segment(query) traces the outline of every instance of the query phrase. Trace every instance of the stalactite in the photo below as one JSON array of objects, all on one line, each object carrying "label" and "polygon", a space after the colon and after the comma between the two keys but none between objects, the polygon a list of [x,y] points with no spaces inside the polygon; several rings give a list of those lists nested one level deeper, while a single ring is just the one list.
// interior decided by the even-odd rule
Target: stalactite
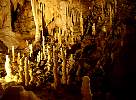
[{"label": "stalactite", "polygon": [[37,10],[38,8],[36,3],[38,3],[34,0],[31,0],[32,11],[34,18],[34,20],[36,28],[35,40],[36,42],[40,41],[40,37],[39,24],[38,19]]}]

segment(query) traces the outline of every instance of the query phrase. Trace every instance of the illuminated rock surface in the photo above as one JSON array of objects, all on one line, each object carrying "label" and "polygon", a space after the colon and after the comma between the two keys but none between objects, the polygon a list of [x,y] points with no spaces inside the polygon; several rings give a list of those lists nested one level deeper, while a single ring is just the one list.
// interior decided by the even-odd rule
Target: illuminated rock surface
[{"label": "illuminated rock surface", "polygon": [[[131,100],[131,92],[135,83],[135,65],[136,49],[135,51],[136,37],[136,27],[135,4],[134,0],[64,0],[0,0],[0,77],[0,81],[2,88],[4,88],[0,90],[0,95],[4,94],[3,89],[6,89],[6,87],[15,86],[13,90],[18,91],[24,91],[21,95],[25,98],[28,98],[30,94],[32,98],[36,98],[32,92],[27,92],[23,89],[18,87],[18,85],[22,85],[27,90],[33,91],[40,99],[45,100],[73,100],[77,99],[80,100],[85,98],[84,94],[90,95],[90,88],[93,95],[91,100]],[[83,85],[84,81],[81,79],[88,73],[88,78],[87,85]],[[11,49],[14,45],[14,57]],[[82,85],[87,87],[87,89],[81,89]],[[6,59],[6,55],[9,55],[8,59]],[[20,53],[20,57],[18,57],[18,53]],[[81,90],[85,91],[87,92],[81,92]],[[19,95],[17,94],[13,93],[13,95]]]}]

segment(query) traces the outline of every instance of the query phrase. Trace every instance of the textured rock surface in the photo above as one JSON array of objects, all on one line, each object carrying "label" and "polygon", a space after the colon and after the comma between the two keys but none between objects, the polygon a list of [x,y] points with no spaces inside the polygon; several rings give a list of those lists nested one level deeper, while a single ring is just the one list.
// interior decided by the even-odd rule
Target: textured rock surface
[{"label": "textured rock surface", "polygon": [[35,26],[33,17],[32,13],[31,2],[30,1],[26,1],[22,8],[18,7],[17,9],[17,13],[16,11],[17,15],[17,18],[14,24],[15,30],[14,28],[15,33],[21,34],[23,37],[24,38],[31,38],[33,34],[34,36],[35,32]]},{"label": "textured rock surface", "polygon": [[10,5],[10,1],[8,0],[1,0],[0,3],[0,32],[3,31],[11,31],[11,18]]},{"label": "textured rock surface", "polygon": [[18,44],[18,42],[14,32],[12,32],[11,19],[12,21],[11,16],[11,4],[10,0],[1,0],[0,3],[0,40],[4,42],[3,43],[9,48],[11,48],[11,47],[13,44],[16,48]]}]

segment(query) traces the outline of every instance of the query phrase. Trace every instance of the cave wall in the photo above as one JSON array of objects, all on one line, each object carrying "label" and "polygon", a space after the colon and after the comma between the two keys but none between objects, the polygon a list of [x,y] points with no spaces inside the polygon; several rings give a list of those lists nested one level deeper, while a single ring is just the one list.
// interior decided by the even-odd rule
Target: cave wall
[{"label": "cave wall", "polygon": [[13,45],[17,45],[17,42],[15,38],[14,39],[15,35],[12,31],[11,22],[11,13],[10,8],[11,10],[10,5],[10,1],[8,0],[1,0],[0,3],[0,40],[3,41],[3,42],[6,46],[10,48],[12,44]]},{"label": "cave wall", "polygon": [[35,34],[35,26],[34,19],[32,13],[31,2],[29,1],[25,1],[25,2],[21,8],[20,5],[18,5],[15,13],[16,13],[16,18],[13,25],[14,25],[14,27],[13,31],[17,34],[21,34],[22,38],[25,39],[33,39]]}]

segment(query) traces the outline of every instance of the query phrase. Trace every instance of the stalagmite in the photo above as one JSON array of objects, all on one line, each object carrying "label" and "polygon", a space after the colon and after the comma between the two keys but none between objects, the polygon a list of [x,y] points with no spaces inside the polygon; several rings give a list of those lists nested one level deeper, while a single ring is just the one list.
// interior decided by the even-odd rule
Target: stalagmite
[{"label": "stalagmite", "polygon": [[50,47],[51,46],[47,45],[47,50],[48,58],[47,62],[48,66],[47,65],[48,68],[48,72],[50,69],[51,58],[51,54]]},{"label": "stalagmite", "polygon": [[18,53],[17,62],[17,64],[20,64],[20,53]]},{"label": "stalagmite", "polygon": [[71,44],[74,44],[74,33],[73,35],[74,30],[73,27],[75,26],[72,24],[70,31],[71,29],[71,37],[70,35],[71,39]]},{"label": "stalagmite", "polygon": [[62,46],[61,50],[61,54],[63,62],[62,63],[62,84],[67,84],[66,69],[66,60],[64,48]]},{"label": "stalagmite", "polygon": [[92,95],[90,87],[90,78],[88,76],[84,76],[82,79],[82,82],[81,93],[83,97],[82,100],[92,100]]},{"label": "stalagmite", "polygon": [[14,46],[12,46],[12,62],[15,62],[15,55]]},{"label": "stalagmite", "polygon": [[23,67],[24,63],[23,65],[24,61],[24,57],[23,56],[20,60],[19,69],[19,82],[23,82],[23,70],[24,72],[23,68],[24,66]]},{"label": "stalagmite", "polygon": [[93,23],[92,30],[92,35],[95,35],[96,33],[95,27],[95,23]]},{"label": "stalagmite", "polygon": [[115,8],[115,13],[117,13],[117,0],[114,0]]},{"label": "stalagmite", "polygon": [[26,45],[29,46],[29,44],[27,40],[26,41]]},{"label": "stalagmite", "polygon": [[74,44],[74,39],[73,30],[71,33],[71,44]]},{"label": "stalagmite", "polygon": [[69,72],[72,68],[75,61],[74,62],[73,54],[71,54],[69,59],[69,63],[68,61],[69,65],[67,69],[67,77],[68,76],[67,80],[67,84],[70,84],[71,82],[71,76],[72,75],[68,74]]},{"label": "stalagmite", "polygon": [[57,71],[58,67],[58,55],[57,55],[55,46],[53,46],[53,61],[54,65],[53,69],[54,79],[54,88],[56,89],[58,87],[59,83],[58,74],[58,69]]},{"label": "stalagmite", "polygon": [[10,59],[8,55],[6,55],[6,59],[5,66],[6,73],[7,75],[5,77],[6,82],[8,82],[12,81],[12,72],[10,63]]},{"label": "stalagmite", "polygon": [[81,35],[83,35],[83,21],[82,10],[80,13],[80,23]]},{"label": "stalagmite", "polygon": [[39,63],[41,59],[41,54],[39,50],[37,57],[37,62]]},{"label": "stalagmite", "polygon": [[42,43],[43,49],[43,57],[45,60],[45,37],[43,35],[42,39],[43,39]]},{"label": "stalagmite", "polygon": [[112,6],[110,4],[110,26],[112,26]]},{"label": "stalagmite", "polygon": [[30,78],[29,85],[31,85],[31,83],[32,83],[34,79],[33,74],[33,70],[30,66],[29,73]]},{"label": "stalagmite", "polygon": [[79,82],[81,78],[82,77],[80,77],[81,65],[79,63],[78,68],[76,73],[77,79]]},{"label": "stalagmite", "polygon": [[25,74],[25,86],[28,86],[29,84],[29,77],[28,64],[28,59],[29,58],[25,57],[25,62],[24,60],[25,64],[24,68]]}]

